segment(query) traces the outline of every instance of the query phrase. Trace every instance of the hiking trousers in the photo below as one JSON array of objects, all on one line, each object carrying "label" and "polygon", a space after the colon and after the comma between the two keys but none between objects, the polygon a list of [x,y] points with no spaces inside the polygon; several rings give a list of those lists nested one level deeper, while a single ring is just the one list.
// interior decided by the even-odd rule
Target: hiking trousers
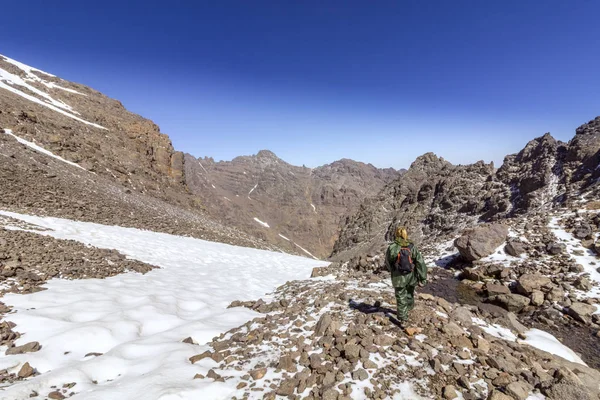
[{"label": "hiking trousers", "polygon": [[404,286],[394,288],[395,292],[395,296],[397,305],[397,317],[399,321],[408,321],[408,314],[414,307],[414,299],[415,285],[406,285]]}]

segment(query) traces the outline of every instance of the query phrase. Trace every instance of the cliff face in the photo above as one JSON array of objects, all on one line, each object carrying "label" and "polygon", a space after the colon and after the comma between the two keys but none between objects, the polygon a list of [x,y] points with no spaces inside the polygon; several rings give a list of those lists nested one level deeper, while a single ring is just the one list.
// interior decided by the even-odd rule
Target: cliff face
[{"label": "cliff face", "polygon": [[183,154],[175,151],[168,136],[162,133],[156,124],[125,109],[121,103],[83,85],[72,83],[0,55],[0,127],[12,130],[15,135],[34,142],[65,159],[79,164],[87,170],[113,179],[133,190],[154,195],[161,198],[170,198],[169,192],[173,190],[184,192],[183,171]]}]

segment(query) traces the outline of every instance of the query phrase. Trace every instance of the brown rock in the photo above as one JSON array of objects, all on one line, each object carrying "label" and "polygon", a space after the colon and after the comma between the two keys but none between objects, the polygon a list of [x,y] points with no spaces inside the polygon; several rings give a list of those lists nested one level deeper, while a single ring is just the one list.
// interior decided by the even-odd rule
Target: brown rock
[{"label": "brown rock", "polygon": [[488,400],[514,400],[512,397],[505,394],[501,392],[496,389],[494,389],[490,394],[488,398]]},{"label": "brown rock", "polygon": [[527,296],[531,295],[534,291],[539,290],[544,288],[547,289],[553,287],[551,279],[546,276],[539,274],[524,274],[517,280],[517,284],[516,288],[517,292],[523,295]]},{"label": "brown rock", "polygon": [[444,387],[443,392],[443,398],[446,400],[453,400],[459,397],[457,393],[456,388],[452,385],[448,385]]},{"label": "brown rock", "polygon": [[65,397],[59,390],[51,392],[47,395],[49,399],[56,400],[60,400],[65,399]]},{"label": "brown rock", "polygon": [[28,343],[20,346],[12,347],[8,348],[5,353],[7,355],[13,355],[26,353],[31,352],[38,352],[41,347],[38,342],[30,342]]},{"label": "brown rock", "polygon": [[193,356],[189,358],[189,361],[193,364],[205,358],[211,358],[213,354],[211,351],[205,351],[205,352]]},{"label": "brown rock", "polygon": [[23,378],[27,378],[34,374],[34,370],[27,361],[21,368],[18,373],[18,377]]},{"label": "brown rock", "polygon": [[486,224],[465,231],[462,236],[455,240],[454,245],[459,251],[462,257],[469,261],[474,261],[492,254],[506,239],[509,230],[506,226],[498,224]]},{"label": "brown rock", "polygon": [[266,374],[267,372],[267,368],[260,368],[250,371],[250,376],[251,376],[253,380],[259,380],[263,378]]},{"label": "brown rock", "polygon": [[573,302],[567,310],[568,315],[581,322],[585,323],[589,323],[590,316],[597,311],[595,306],[580,302]]}]

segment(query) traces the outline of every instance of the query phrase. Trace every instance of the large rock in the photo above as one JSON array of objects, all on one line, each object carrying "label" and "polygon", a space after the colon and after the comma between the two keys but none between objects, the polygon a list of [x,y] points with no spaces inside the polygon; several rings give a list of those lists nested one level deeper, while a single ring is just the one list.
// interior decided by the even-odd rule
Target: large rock
[{"label": "large rock", "polygon": [[492,254],[498,247],[504,243],[508,234],[508,228],[500,224],[487,224],[465,231],[462,236],[455,240],[454,244],[460,253],[462,257],[469,261],[474,261]]},{"label": "large rock", "polygon": [[568,315],[581,322],[585,323],[589,323],[591,315],[596,312],[596,306],[580,302],[573,302],[567,310]]},{"label": "large rock", "polygon": [[552,255],[558,255],[564,253],[566,250],[566,245],[561,243],[553,242],[554,243],[549,243],[546,248],[547,252],[551,254]]},{"label": "large rock", "polygon": [[549,289],[553,286],[551,280],[546,276],[539,274],[524,274],[518,279],[516,287],[517,293],[528,296],[532,294],[534,291],[544,289]]},{"label": "large rock", "polygon": [[522,254],[526,252],[525,247],[521,242],[511,241],[509,241],[505,247],[505,252],[510,255],[515,257],[519,257]]},{"label": "large rock", "polygon": [[516,294],[506,294],[504,295],[498,295],[490,297],[489,300],[493,303],[498,305],[509,311],[516,313],[520,312],[523,308],[529,305],[531,301],[530,299],[524,296]]}]

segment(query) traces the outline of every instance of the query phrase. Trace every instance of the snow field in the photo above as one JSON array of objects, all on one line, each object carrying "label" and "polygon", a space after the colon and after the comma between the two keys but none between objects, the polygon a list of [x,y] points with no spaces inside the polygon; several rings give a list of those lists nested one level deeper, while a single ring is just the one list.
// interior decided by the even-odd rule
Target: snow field
[{"label": "snow field", "polygon": [[[235,391],[234,383],[192,379],[197,372],[203,374],[216,365],[210,358],[191,365],[187,358],[209,349],[207,345],[197,346],[180,342],[190,335],[197,343],[204,344],[219,334],[244,323],[259,314],[244,308],[226,309],[230,301],[256,299],[288,280],[308,278],[313,267],[325,264],[306,258],[141,230],[73,221],[55,218],[44,218],[0,211],[0,215],[9,216],[51,230],[38,233],[61,239],[70,239],[98,247],[115,249],[132,258],[161,267],[146,274],[128,273],[106,279],[68,280],[53,279],[46,284],[47,290],[27,295],[6,294],[3,301],[17,310],[8,319],[16,323],[18,331],[25,333],[16,344],[38,341],[43,346],[39,352],[8,356],[0,348],[0,369],[6,368],[15,372],[27,361],[42,374],[0,391],[0,399],[26,399],[33,390],[43,395],[66,383],[76,382],[74,399],[140,398],[157,399],[226,399]],[[97,357],[85,355],[92,352],[105,353]]]}]

